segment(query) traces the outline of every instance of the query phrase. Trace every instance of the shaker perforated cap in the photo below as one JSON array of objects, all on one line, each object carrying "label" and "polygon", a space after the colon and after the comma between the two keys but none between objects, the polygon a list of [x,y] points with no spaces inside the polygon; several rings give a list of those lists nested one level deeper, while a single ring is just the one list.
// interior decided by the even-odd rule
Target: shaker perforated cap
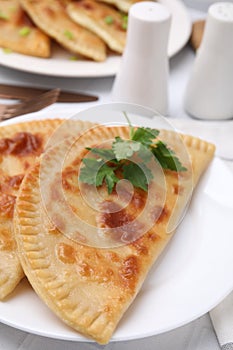
[{"label": "shaker perforated cap", "polygon": [[134,16],[133,17],[146,22],[160,22],[167,21],[170,17],[170,11],[159,3],[154,3],[150,1],[145,1],[147,2],[140,2],[133,5],[130,9],[130,16]]},{"label": "shaker perforated cap", "polygon": [[209,7],[209,14],[213,17],[220,21],[227,22],[233,22],[233,3],[227,2],[225,2],[221,3],[216,3]]}]

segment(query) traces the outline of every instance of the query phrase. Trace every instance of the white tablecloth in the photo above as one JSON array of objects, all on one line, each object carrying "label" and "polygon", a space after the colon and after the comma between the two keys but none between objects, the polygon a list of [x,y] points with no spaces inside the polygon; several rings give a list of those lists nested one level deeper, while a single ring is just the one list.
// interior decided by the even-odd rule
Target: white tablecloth
[{"label": "white tablecloth", "polygon": [[[177,350],[218,350],[220,349],[209,315],[207,314],[200,318],[184,326],[170,332],[141,340],[118,343],[111,343],[107,346],[103,347],[92,343],[77,343],[50,339],[26,333],[0,323],[0,350],[65,350],[63,349],[72,350],[76,349],[85,350],[99,349],[114,350],[118,349],[127,350],[137,350],[141,349],[150,350],[166,350],[170,349]],[[24,84],[27,85],[47,87],[56,87],[96,94],[100,97],[98,103],[110,102],[110,94],[114,78],[83,79],[71,79],[40,76],[0,67],[0,83]],[[194,53],[187,45],[181,52],[171,59],[170,64],[170,79],[169,83],[170,103],[170,116],[174,118],[188,118],[183,108],[183,97],[187,81],[194,58]],[[73,113],[94,105],[94,103],[66,104],[60,103],[47,108],[47,112],[50,111],[52,116],[54,111],[62,110]],[[204,15],[191,11],[192,16],[196,18]],[[229,166],[233,170],[233,162],[227,162]]]}]

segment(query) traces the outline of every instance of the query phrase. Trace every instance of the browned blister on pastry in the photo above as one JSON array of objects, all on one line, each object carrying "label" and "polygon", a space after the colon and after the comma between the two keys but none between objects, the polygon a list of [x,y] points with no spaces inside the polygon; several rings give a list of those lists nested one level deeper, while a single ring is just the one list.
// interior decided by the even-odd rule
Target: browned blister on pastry
[{"label": "browned blister on pastry", "polygon": [[[127,127],[112,127],[98,126],[84,134],[75,142],[65,142],[45,153],[38,164],[29,172],[23,181],[17,201],[14,223],[21,263],[32,286],[45,303],[67,324],[83,334],[104,345],[109,341],[119,321],[138,293],[151,267],[173,235],[176,226],[171,226],[171,232],[167,233],[170,221],[177,222],[190,198],[191,185],[196,186],[198,180],[212,159],[214,152],[214,146],[206,142],[190,136],[182,136],[170,131],[161,131],[160,136],[176,153],[179,157],[183,146],[187,152],[186,160],[181,159],[188,170],[182,174],[166,169],[164,175],[166,192],[163,206],[156,204],[145,211],[149,193],[134,188],[133,196],[129,198],[129,202],[126,207],[123,202],[128,200],[127,189],[119,201],[119,193],[113,191],[110,195],[103,184],[96,193],[96,186],[80,183],[78,176],[83,159],[88,151],[85,147],[94,147],[118,136],[128,140],[129,131]],[[97,241],[106,237],[109,247],[98,246]],[[152,199],[159,202],[160,192],[155,180],[156,195]],[[146,230],[147,220],[152,221],[152,226]],[[145,227],[145,232],[138,237],[137,232]],[[98,200],[94,198],[99,194]]]},{"label": "browned blister on pastry", "polygon": [[[54,119],[49,120],[44,120],[27,122],[0,127],[0,262],[0,300],[3,299],[12,292],[24,275],[18,256],[14,237],[13,224],[13,217],[16,198],[22,181],[25,174],[31,166],[45,149],[46,144],[53,132],[62,124],[63,120]],[[79,132],[90,126],[90,123],[84,122],[74,122],[66,122],[73,131]],[[57,141],[67,134],[63,128],[64,132],[58,137]]]}]

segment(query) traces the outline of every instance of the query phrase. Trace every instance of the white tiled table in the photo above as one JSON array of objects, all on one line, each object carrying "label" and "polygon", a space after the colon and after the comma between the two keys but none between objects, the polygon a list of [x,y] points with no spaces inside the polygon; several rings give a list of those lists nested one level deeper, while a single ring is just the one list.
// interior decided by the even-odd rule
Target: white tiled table
[{"label": "white tiled table", "polygon": [[[220,350],[208,313],[200,318],[178,329],[159,335],[141,340],[118,343],[110,343],[107,347],[102,347],[93,343],[77,343],[50,339],[26,333],[2,324],[0,324],[0,350],[61,350],[65,349],[70,350],[78,349],[83,350],[99,349],[114,350],[118,349],[127,350],[137,350],[141,349],[150,350],[166,350],[170,349],[177,350]],[[97,94],[100,98],[99,103],[110,102],[110,93],[113,81],[113,78],[86,79],[70,79],[49,77],[30,74],[0,67],[0,83],[9,83],[31,85],[36,85],[46,87],[60,87],[64,89],[72,89],[90,93]],[[192,50],[186,46],[181,52],[171,59],[170,66],[170,116],[174,118],[188,118],[183,108],[183,95],[194,57]],[[47,112],[54,112],[64,110],[71,113],[75,113],[82,109],[94,105],[93,103],[79,104],[56,104],[47,108]],[[192,10],[191,14],[196,18],[200,15]],[[233,162],[226,162],[231,169],[233,170]]]}]

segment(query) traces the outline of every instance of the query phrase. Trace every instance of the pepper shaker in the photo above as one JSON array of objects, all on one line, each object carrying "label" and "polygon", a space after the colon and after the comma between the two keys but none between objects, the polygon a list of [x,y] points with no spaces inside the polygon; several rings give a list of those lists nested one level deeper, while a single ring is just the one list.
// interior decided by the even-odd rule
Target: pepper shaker
[{"label": "pepper shaker", "polygon": [[192,116],[201,119],[217,120],[218,119],[228,119],[233,117],[233,3],[227,2],[214,4],[209,7],[203,39],[197,54],[191,76],[187,86],[185,97],[185,110]]},{"label": "pepper shaker", "polygon": [[119,71],[115,79],[112,92],[112,101],[125,102],[137,104],[153,109],[163,115],[167,115],[168,105],[168,75],[169,69],[167,49],[171,19],[171,15],[168,9],[164,6],[158,3],[147,1],[132,5],[129,12],[127,39],[126,46],[123,54]]}]

